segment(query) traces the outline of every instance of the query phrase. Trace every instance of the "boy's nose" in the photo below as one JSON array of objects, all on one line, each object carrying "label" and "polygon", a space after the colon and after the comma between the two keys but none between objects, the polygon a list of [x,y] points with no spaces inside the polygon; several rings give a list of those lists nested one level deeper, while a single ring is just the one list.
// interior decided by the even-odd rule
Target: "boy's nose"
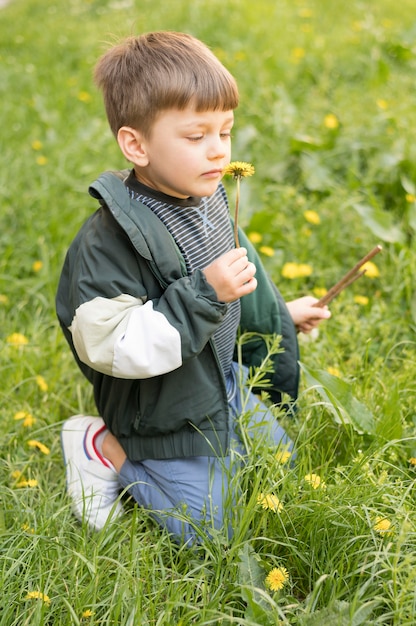
[{"label": "boy's nose", "polygon": [[223,158],[226,154],[226,147],[220,137],[219,139],[213,139],[208,149],[208,158],[213,159]]}]

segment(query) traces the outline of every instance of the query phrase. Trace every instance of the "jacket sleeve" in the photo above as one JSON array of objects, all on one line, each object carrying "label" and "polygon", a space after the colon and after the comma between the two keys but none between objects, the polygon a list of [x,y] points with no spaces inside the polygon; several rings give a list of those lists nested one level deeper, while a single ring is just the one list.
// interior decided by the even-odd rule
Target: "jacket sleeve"
[{"label": "jacket sleeve", "polygon": [[[221,322],[228,308],[217,300],[215,292],[207,282],[203,273],[199,271],[190,276],[176,275],[165,288],[158,283],[148,265],[139,257],[129,239],[108,211],[101,208],[80,232],[68,253],[58,293],[58,316],[70,331],[74,349],[80,361],[97,371],[118,378],[133,379],[154,377],[173,370],[200,353]],[[67,311],[67,315],[59,314],[59,309]]]}]

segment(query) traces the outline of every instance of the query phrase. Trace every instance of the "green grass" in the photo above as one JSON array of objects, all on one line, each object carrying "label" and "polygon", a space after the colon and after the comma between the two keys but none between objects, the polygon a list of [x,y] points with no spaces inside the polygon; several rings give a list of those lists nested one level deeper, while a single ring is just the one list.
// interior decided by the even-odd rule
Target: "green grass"
[{"label": "green grass", "polygon": [[[158,0],[36,2],[32,0],[14,0],[0,12],[0,212],[0,338],[1,354],[0,551],[1,626],[101,624],[140,625],[238,624],[242,626],[289,624],[312,626],[413,625],[416,608],[416,539],[414,471],[408,459],[416,456],[416,304],[414,270],[416,262],[416,168],[414,86],[416,63],[414,0],[336,3],[326,0],[286,1],[200,0],[163,3]],[[233,146],[233,158],[254,163],[257,174],[242,183],[241,222],[253,237],[273,278],[288,299],[330,286],[376,243],[383,243],[383,253],[374,259],[380,276],[361,279],[332,302],[332,319],[321,327],[318,340],[300,339],[305,370],[297,416],[284,422],[297,441],[298,461],[295,467],[281,466],[261,442],[254,442],[247,465],[237,475],[240,497],[236,508],[235,537],[229,544],[217,533],[194,551],[174,545],[146,514],[127,503],[128,512],[121,522],[92,534],[72,517],[65,489],[59,438],[61,422],[73,413],[94,411],[91,391],[77,370],[54,317],[54,294],[65,251],[80,225],[96,207],[85,191],[100,171],[126,167],[106,123],[100,96],[92,86],[91,73],[96,59],[118,36],[155,29],[187,30],[207,42],[237,77],[241,93]],[[269,570],[284,566],[290,578],[282,590],[273,594],[264,583]],[[286,262],[309,264],[313,272],[305,278],[286,279],[280,274]],[[256,498],[262,493],[274,493],[284,506],[280,513],[262,509]],[[12,333],[24,334],[29,343],[20,347],[9,343]],[[303,477],[311,473],[321,476],[321,487],[314,489]],[[305,219],[304,210],[315,210],[321,222],[313,225]],[[391,521],[390,533],[378,532],[376,525],[381,518]],[[34,416],[32,426],[14,418],[20,412]],[[46,445],[48,454],[28,444],[32,439]],[[28,592],[45,593],[48,598],[27,598]]]}]

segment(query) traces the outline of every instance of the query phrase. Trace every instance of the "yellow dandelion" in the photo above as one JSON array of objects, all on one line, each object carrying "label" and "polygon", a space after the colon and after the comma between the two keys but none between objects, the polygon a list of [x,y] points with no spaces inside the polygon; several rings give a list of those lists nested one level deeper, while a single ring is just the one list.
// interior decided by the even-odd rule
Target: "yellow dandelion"
[{"label": "yellow dandelion", "polygon": [[364,277],[365,276],[369,278],[375,278],[379,276],[380,274],[379,270],[375,263],[371,261],[368,261],[362,265],[360,269],[365,271]]},{"label": "yellow dandelion", "polygon": [[32,592],[28,592],[25,598],[26,600],[35,599],[39,599],[43,601],[46,604],[50,605],[51,601],[49,597],[45,594],[43,592],[37,591],[30,591]]},{"label": "yellow dandelion", "polygon": [[335,367],[331,366],[327,366],[327,371],[330,375],[338,377],[341,377],[341,374],[339,369]]},{"label": "yellow dandelion", "polygon": [[322,297],[326,294],[328,290],[324,287],[316,287],[314,288],[313,289],[313,293],[317,298],[321,298]]},{"label": "yellow dandelion", "polygon": [[24,532],[31,533],[29,534],[34,534],[34,529],[27,523],[25,523],[21,525],[21,530]]},{"label": "yellow dandelion", "polygon": [[35,419],[32,414],[26,411],[18,411],[14,416],[14,420],[18,421],[22,421],[24,427],[29,427],[33,426],[36,420]]},{"label": "yellow dandelion", "polygon": [[6,342],[11,345],[18,347],[23,346],[28,344],[29,342],[28,338],[24,335],[16,332],[17,333],[13,333],[6,338]]},{"label": "yellow dandelion", "polygon": [[3,294],[0,294],[0,304],[8,305],[7,304],[9,303],[9,299],[7,295]]},{"label": "yellow dandelion", "polygon": [[36,163],[40,166],[42,166],[46,165],[48,161],[47,157],[43,155],[39,155],[36,159]]},{"label": "yellow dandelion", "polygon": [[43,262],[39,260],[35,261],[34,261],[32,265],[32,270],[37,273],[38,272],[42,269],[43,265]]},{"label": "yellow dandelion", "polygon": [[316,211],[312,210],[305,210],[303,214],[306,221],[314,225],[319,225],[321,222],[319,214]]},{"label": "yellow dandelion", "polygon": [[252,164],[245,162],[238,161],[234,161],[229,163],[223,170],[223,175],[231,175],[236,180],[243,178],[252,176],[255,172],[255,168]]},{"label": "yellow dandelion", "polygon": [[253,232],[248,233],[248,237],[250,241],[254,244],[257,244],[261,242],[263,237],[260,233],[252,231]]},{"label": "yellow dandelion", "polygon": [[275,494],[266,494],[260,493],[257,498],[257,503],[260,504],[263,509],[267,510],[271,510],[275,512],[279,512],[283,510],[283,505],[279,499]]},{"label": "yellow dandelion", "polygon": [[42,392],[46,392],[48,389],[48,385],[42,375],[37,375],[35,379],[37,384],[39,388]]},{"label": "yellow dandelion", "polygon": [[240,199],[240,182],[242,178],[249,177],[253,175],[255,171],[254,166],[247,162],[235,161],[229,163],[223,170],[223,175],[231,175],[236,181],[236,198],[235,203],[234,226],[234,238],[236,247],[239,248],[238,225],[239,201]]},{"label": "yellow dandelion", "polygon": [[50,449],[44,444],[36,440],[29,440],[28,442],[28,446],[32,448],[36,448],[45,455],[49,455],[50,453]]},{"label": "yellow dandelion", "polygon": [[42,149],[43,145],[41,141],[39,140],[34,140],[31,145],[31,146],[33,150],[38,151]]},{"label": "yellow dandelion", "polygon": [[310,276],[312,274],[313,270],[311,266],[307,264],[303,264],[290,262],[284,264],[283,268],[281,273],[284,278],[293,279]]},{"label": "yellow dandelion", "polygon": [[87,609],[85,610],[84,610],[81,616],[82,619],[89,618],[93,616],[94,614],[93,610]]},{"label": "yellow dandelion", "polygon": [[379,534],[388,536],[392,534],[392,524],[390,520],[386,518],[380,517],[378,516],[375,523],[373,527],[374,530],[379,533]]},{"label": "yellow dandelion", "polygon": [[377,98],[376,103],[379,109],[386,110],[388,107],[388,102],[384,99],[378,99]]},{"label": "yellow dandelion", "polygon": [[319,488],[324,490],[326,489],[326,485],[319,475],[312,473],[310,474],[305,475],[304,480],[315,490]]},{"label": "yellow dandelion", "polygon": [[416,457],[410,457],[408,461],[410,465],[415,466],[416,466]]},{"label": "yellow dandelion", "polygon": [[293,63],[298,63],[304,58],[306,53],[303,47],[296,47],[292,50],[291,55],[291,59]]},{"label": "yellow dandelion", "polygon": [[85,91],[80,91],[78,94],[77,98],[82,102],[87,103],[91,102],[92,98],[91,94]]},{"label": "yellow dandelion", "polygon": [[17,480],[21,478],[22,474],[23,473],[19,470],[14,470],[11,475],[13,479],[17,481]]},{"label": "yellow dandelion", "polygon": [[366,296],[357,294],[357,295],[354,296],[354,302],[360,305],[365,306],[369,303],[369,298]]},{"label": "yellow dandelion", "polygon": [[292,453],[287,450],[280,450],[275,456],[276,461],[281,464],[283,465],[284,464],[291,458],[292,454]]},{"label": "yellow dandelion", "polygon": [[35,479],[31,479],[25,480],[27,479],[23,479],[16,483],[16,487],[18,488],[22,488],[26,487],[33,488],[38,486],[38,481]]},{"label": "yellow dandelion", "polygon": [[268,574],[265,580],[266,586],[272,591],[278,591],[282,589],[288,581],[289,577],[288,570],[284,567],[280,567],[276,568],[273,568]]},{"label": "yellow dandelion", "polygon": [[407,202],[409,203],[413,203],[416,202],[416,195],[408,193],[407,193],[405,197]]},{"label": "yellow dandelion", "polygon": [[324,116],[324,126],[329,129],[332,130],[336,130],[339,126],[339,121],[336,115],[331,113]]},{"label": "yellow dandelion", "polygon": [[272,247],[264,245],[259,248],[259,251],[264,255],[269,257],[273,257],[275,253],[274,249]]}]

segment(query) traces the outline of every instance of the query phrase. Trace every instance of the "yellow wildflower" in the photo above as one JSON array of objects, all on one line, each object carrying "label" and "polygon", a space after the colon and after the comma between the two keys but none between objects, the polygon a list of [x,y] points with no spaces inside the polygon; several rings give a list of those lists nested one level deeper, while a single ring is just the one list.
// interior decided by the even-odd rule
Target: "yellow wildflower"
[{"label": "yellow wildflower", "polygon": [[33,150],[38,151],[42,149],[43,145],[41,141],[39,140],[34,140],[31,145],[31,146]]},{"label": "yellow wildflower", "polygon": [[408,461],[410,465],[415,466],[416,466],[416,457],[410,457]]},{"label": "yellow wildflower", "polygon": [[327,368],[327,372],[333,376],[340,377],[341,377],[341,374],[339,369],[335,367],[329,366]]},{"label": "yellow wildflower", "polygon": [[388,108],[388,102],[384,99],[377,99],[376,102],[377,105],[380,109],[385,110]]},{"label": "yellow wildflower", "polygon": [[93,616],[94,614],[94,612],[89,609],[85,609],[87,610],[84,610],[81,616],[82,619],[88,618]]},{"label": "yellow wildflower", "polygon": [[43,262],[39,260],[35,261],[34,261],[32,265],[32,270],[37,273],[38,272],[42,269],[43,265]]},{"label": "yellow wildflower", "polygon": [[375,531],[382,535],[384,535],[388,536],[392,534],[392,528],[391,530],[392,525],[391,521],[389,519],[381,517],[378,516],[375,523],[373,527]]},{"label": "yellow wildflower", "polygon": [[85,103],[89,103],[92,99],[92,98],[91,94],[85,91],[80,91],[77,96],[80,101]]},{"label": "yellow wildflower", "polygon": [[335,115],[331,113],[324,116],[324,126],[329,129],[332,130],[336,130],[339,126],[339,121],[336,115]]},{"label": "yellow wildflower", "polygon": [[257,244],[261,242],[263,237],[262,238],[262,234],[253,231],[253,232],[248,233],[248,237],[251,242],[255,244]]},{"label": "yellow wildflower", "polygon": [[32,448],[36,448],[45,455],[49,455],[50,453],[50,449],[44,444],[36,440],[29,440],[28,442],[28,446]]},{"label": "yellow wildflower", "polygon": [[369,303],[369,299],[367,296],[361,295],[355,295],[354,298],[353,297],[355,303],[365,306],[366,305]]},{"label": "yellow wildflower", "polygon": [[268,574],[266,578],[265,582],[268,588],[273,591],[278,591],[282,589],[289,579],[289,575],[287,569],[284,567],[279,567],[277,568],[273,568]]},{"label": "yellow wildflower", "polygon": [[284,464],[289,460],[292,455],[292,453],[287,450],[280,450],[275,456],[276,461],[281,464],[283,465]]},{"label": "yellow wildflower", "polygon": [[259,251],[266,256],[271,257],[273,257],[275,253],[273,248],[269,246],[264,245],[259,248]]},{"label": "yellow wildflower", "polygon": [[310,223],[315,225],[319,225],[321,221],[319,215],[316,211],[312,210],[305,210],[303,214],[306,221]]},{"label": "yellow wildflower", "polygon": [[223,175],[232,175],[235,180],[251,176],[255,173],[255,169],[253,165],[249,163],[245,162],[238,161],[234,161],[229,163],[223,170]]},{"label": "yellow wildflower", "polygon": [[379,270],[375,263],[372,262],[372,261],[368,261],[362,265],[360,269],[365,270],[365,274],[364,276],[371,278],[375,278],[379,276],[380,274]]},{"label": "yellow wildflower", "polygon": [[297,63],[298,63],[304,58],[306,53],[304,49],[300,47],[296,47],[291,51],[291,56],[292,62]]},{"label": "yellow wildflower", "polygon": [[0,294],[0,304],[7,304],[9,303],[9,299],[7,295],[3,294]]},{"label": "yellow wildflower", "polygon": [[275,512],[279,512],[283,509],[283,505],[275,494],[266,494],[260,493],[257,498],[257,503],[261,505],[263,509],[267,510],[271,510]]},{"label": "yellow wildflower", "polygon": [[35,422],[36,421],[32,414],[26,411],[18,411],[14,416],[14,420],[18,421],[22,420],[23,426],[26,427],[32,427]]},{"label": "yellow wildflower", "polygon": [[39,155],[36,159],[36,163],[41,166],[45,166],[48,161],[47,157],[43,155]]},{"label": "yellow wildflower", "polygon": [[43,592],[37,591],[30,591],[32,592],[28,592],[25,599],[27,600],[34,599],[39,599],[43,601],[46,604],[50,605],[51,601],[49,597],[45,594]]},{"label": "yellow wildflower", "polygon": [[6,342],[9,344],[17,347],[26,345],[30,342],[29,341],[26,336],[20,333],[13,333],[6,338]]},{"label": "yellow wildflower", "polygon": [[296,263],[292,262],[289,262],[284,264],[283,268],[281,273],[284,278],[293,279],[310,276],[312,274],[313,270],[311,266],[307,264]]},{"label": "yellow wildflower", "polygon": [[27,487],[33,488],[38,486],[38,481],[35,479],[31,479],[25,480],[27,479],[23,479],[16,483],[16,487],[18,488],[22,488]]},{"label": "yellow wildflower", "polygon": [[37,375],[35,379],[38,386],[41,391],[46,392],[48,389],[48,385],[45,380],[41,375]]},{"label": "yellow wildflower", "polygon": [[407,193],[405,197],[407,202],[409,203],[413,203],[416,202],[416,195],[408,193]]},{"label": "yellow wildflower", "polygon": [[313,473],[305,475],[304,479],[312,488],[316,490],[316,489],[320,488],[324,490],[326,489],[326,484],[321,479],[319,475]]},{"label": "yellow wildflower", "polygon": [[31,534],[34,534],[34,529],[27,523],[23,523],[21,527],[22,531],[27,532]]},{"label": "yellow wildflower", "polygon": [[324,287],[314,287],[313,290],[314,295],[318,298],[320,298],[327,294],[327,289]]}]

